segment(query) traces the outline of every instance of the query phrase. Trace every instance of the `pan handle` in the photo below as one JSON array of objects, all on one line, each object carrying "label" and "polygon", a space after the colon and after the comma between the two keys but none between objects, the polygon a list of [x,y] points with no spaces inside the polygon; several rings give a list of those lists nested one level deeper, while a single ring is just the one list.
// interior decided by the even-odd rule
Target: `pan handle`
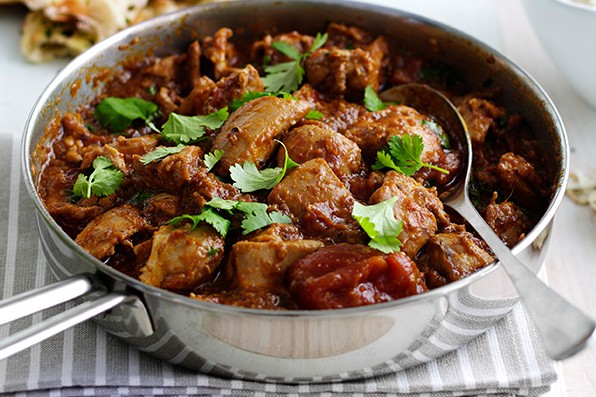
[{"label": "pan handle", "polygon": [[92,275],[76,275],[65,280],[31,291],[15,296],[0,302],[0,325],[87,294],[93,293],[93,298],[83,303],[8,337],[0,342],[0,360],[15,354],[73,326],[135,298],[134,296],[119,292],[107,292],[105,288],[95,281]]}]

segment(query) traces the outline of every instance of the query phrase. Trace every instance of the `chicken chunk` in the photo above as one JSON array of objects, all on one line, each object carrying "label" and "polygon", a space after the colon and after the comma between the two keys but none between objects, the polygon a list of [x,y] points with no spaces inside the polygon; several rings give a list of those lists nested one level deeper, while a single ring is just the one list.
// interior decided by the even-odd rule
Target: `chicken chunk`
[{"label": "chicken chunk", "polygon": [[457,100],[457,107],[465,121],[469,131],[471,140],[475,147],[483,144],[489,129],[495,127],[497,119],[505,116],[505,109],[498,107],[488,100],[469,96]]},{"label": "chicken chunk", "polygon": [[146,135],[128,138],[121,136],[119,136],[115,142],[108,144],[126,157],[134,155],[143,155],[155,149],[159,143],[160,137],[158,134],[149,134]]},{"label": "chicken chunk", "polygon": [[145,283],[157,287],[181,291],[188,291],[196,287],[202,282],[208,279],[222,260],[224,249],[224,240],[214,229],[206,225],[201,225],[193,230],[187,224],[181,227],[163,226],[154,234],[151,253],[146,264],[141,270],[140,280]]},{"label": "chicken chunk", "polygon": [[394,135],[402,136],[406,134],[413,135],[419,135],[423,140],[424,148],[420,158],[424,163],[438,164],[445,155],[439,139],[430,126],[428,118],[412,108],[400,105],[392,105],[381,111],[371,112],[361,117],[349,128],[345,131],[344,135],[358,144],[364,155],[373,158],[376,154],[388,141]]},{"label": "chicken chunk", "polygon": [[159,193],[148,198],[145,202],[143,213],[150,222],[155,225],[162,225],[166,223],[177,215],[180,204],[180,198],[175,195],[167,193]]},{"label": "chicken chunk", "polygon": [[236,70],[228,76],[223,78],[217,82],[212,90],[207,97],[208,98],[199,114],[205,114],[214,112],[228,105],[235,99],[239,99],[245,94],[249,92],[262,92],[264,88],[262,80],[257,70],[251,65],[248,65],[243,69]]},{"label": "chicken chunk", "polygon": [[125,244],[130,245],[129,238],[140,231],[148,230],[149,226],[136,207],[126,204],[112,209],[97,217],[87,224],[83,230],[78,235],[74,241],[89,253],[99,259],[102,260],[115,253],[115,249],[118,244]]},{"label": "chicken chunk", "polygon": [[233,43],[229,40],[234,34],[232,30],[228,28],[221,28],[212,36],[207,37],[203,40],[202,47],[202,52],[206,58],[210,60],[214,66],[214,71],[215,79],[218,80],[228,75],[235,70],[235,65],[239,55]]},{"label": "chicken chunk", "polygon": [[145,165],[141,162],[141,156],[133,156],[133,166],[135,175],[143,185],[150,189],[162,189],[171,193],[178,193],[182,187],[198,180],[206,171],[203,161],[203,151],[197,146],[186,146],[182,151],[168,156],[163,159],[155,161]]},{"label": "chicken chunk", "polygon": [[283,283],[283,277],[287,268],[299,259],[315,251],[324,245],[321,241],[309,240],[295,240],[283,241],[279,240],[263,242],[249,241],[239,241],[233,245],[229,259],[226,265],[226,274],[234,286],[242,289],[259,288],[275,288]]},{"label": "chicken chunk", "polygon": [[417,204],[427,209],[435,216],[438,226],[443,227],[448,226],[451,222],[448,214],[445,212],[443,202],[439,199],[436,187],[427,188],[415,179],[394,171],[388,171],[383,181],[393,185],[394,185]]},{"label": "chicken chunk", "polygon": [[81,169],[90,168],[97,157],[101,156],[105,157],[111,161],[113,165],[125,175],[129,175],[129,171],[125,162],[124,157],[119,151],[112,146],[108,145],[105,145],[101,147],[95,147],[91,150],[86,151],[83,157],[81,165]]},{"label": "chicken chunk", "polygon": [[396,218],[403,221],[403,229],[397,238],[403,243],[401,250],[407,254],[410,258],[414,258],[418,252],[437,231],[437,223],[433,214],[424,206],[418,203],[405,191],[399,187],[404,184],[398,172],[390,171],[385,178],[382,186],[370,197],[369,204],[376,204],[394,197],[398,198],[394,206],[394,213]]},{"label": "chicken chunk", "polygon": [[220,133],[214,138],[213,150],[223,150],[224,154],[216,166],[216,171],[219,175],[227,176],[232,165],[247,162],[254,162],[258,167],[262,167],[272,154],[277,144],[274,140],[305,116],[310,109],[306,102],[279,98],[271,96],[267,96],[250,101],[230,115],[222,127]]},{"label": "chicken chunk", "polygon": [[499,183],[504,191],[511,194],[513,200],[521,204],[530,208],[541,209],[545,207],[547,202],[544,192],[540,191],[539,187],[544,185],[541,177],[532,164],[522,157],[516,154],[510,152],[502,155],[497,167],[497,175]]},{"label": "chicken chunk", "polygon": [[368,115],[369,111],[363,106],[359,104],[350,102],[342,98],[332,98],[322,97],[317,90],[313,88],[310,84],[306,83],[298,90],[293,93],[294,97],[299,99],[308,103],[310,107],[324,114],[320,121],[326,125],[329,129],[342,134],[362,117]]},{"label": "chicken chunk", "polygon": [[[429,287],[437,287],[445,281],[450,282],[458,280],[476,271],[493,262],[493,257],[483,247],[483,243],[477,239],[470,233],[461,229],[460,231],[441,233],[437,234],[430,238],[423,252],[418,259],[418,265],[421,271],[426,274]],[[429,277],[435,280],[445,280],[437,285],[437,283],[429,282]]]},{"label": "chicken chunk", "polygon": [[258,59],[259,61],[266,57],[270,59],[269,65],[273,65],[293,60],[273,47],[271,43],[278,42],[282,42],[295,48],[302,54],[307,52],[311,47],[314,41],[314,37],[313,36],[301,34],[296,31],[293,31],[288,33],[283,33],[275,36],[265,35],[262,40],[257,41],[252,45],[250,54],[252,59]]},{"label": "chicken chunk", "polygon": [[[327,128],[324,124],[315,123],[308,124],[292,129],[283,141],[287,148],[290,158],[299,163],[303,163],[308,160],[316,158],[320,158],[324,159],[336,175],[341,179],[360,172],[363,167],[360,149],[355,143],[342,135]],[[284,161],[281,157],[280,161]]]},{"label": "chicken chunk", "polygon": [[383,38],[379,38],[375,45],[370,47],[370,51],[360,48],[351,49],[331,48],[322,48],[315,51],[305,61],[305,72],[308,83],[335,96],[342,96],[353,99],[362,99],[365,87],[370,86],[376,90],[380,87],[382,61],[388,50],[387,43]]},{"label": "chicken chunk", "polygon": [[490,203],[483,212],[484,217],[487,223],[504,242],[510,247],[515,246],[523,237],[526,231],[531,227],[531,223],[525,214],[513,203],[507,200],[497,204],[496,201],[496,192]]},{"label": "chicken chunk", "polygon": [[351,193],[335,175],[324,159],[317,158],[308,161],[296,168],[277,185],[272,190],[268,197],[269,204],[276,205],[283,211],[291,214],[299,225],[301,230],[305,235],[338,242],[363,242],[365,236],[351,214],[354,203],[354,199]]}]

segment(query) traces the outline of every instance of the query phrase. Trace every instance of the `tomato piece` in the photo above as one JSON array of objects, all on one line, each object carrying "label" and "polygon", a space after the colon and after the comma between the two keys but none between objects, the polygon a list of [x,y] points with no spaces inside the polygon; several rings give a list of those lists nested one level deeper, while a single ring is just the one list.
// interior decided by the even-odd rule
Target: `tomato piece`
[{"label": "tomato piece", "polygon": [[394,300],[403,297],[421,293],[427,290],[422,273],[418,269],[416,265],[408,256],[401,252],[386,254],[367,246],[356,244],[339,244],[321,248],[297,261],[289,267],[286,273],[286,280],[290,294],[300,307],[307,309],[331,309],[366,305]]}]

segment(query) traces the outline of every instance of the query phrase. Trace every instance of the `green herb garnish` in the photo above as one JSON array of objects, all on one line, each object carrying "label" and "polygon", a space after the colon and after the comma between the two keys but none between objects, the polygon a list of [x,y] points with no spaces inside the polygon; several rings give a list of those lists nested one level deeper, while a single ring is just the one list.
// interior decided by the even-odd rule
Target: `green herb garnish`
[{"label": "green herb garnish", "polygon": [[394,206],[399,197],[393,197],[389,199],[373,205],[365,206],[355,201],[352,213],[352,215],[371,239],[368,245],[385,253],[398,252],[402,244],[397,237],[401,234],[403,226],[403,221],[395,219]]},{"label": "green herb garnish", "polygon": [[324,116],[323,113],[320,112],[316,110],[311,110],[305,115],[305,119],[318,120],[319,120]]},{"label": "green herb garnish", "polygon": [[281,91],[292,92],[296,90],[302,82],[305,71],[301,63],[315,51],[324,45],[328,37],[327,33],[323,34],[317,33],[314,42],[308,51],[302,54],[294,47],[286,43],[278,41],[272,43],[273,48],[292,59],[292,61],[282,63],[270,66],[265,66],[264,69],[267,74],[262,80],[266,91],[278,92]]},{"label": "green herb garnish", "polygon": [[185,214],[174,218],[167,223],[170,225],[175,225],[185,220],[190,220],[192,223],[191,230],[193,230],[198,226],[201,221],[205,222],[212,226],[221,236],[225,238],[229,229],[231,222],[217,213],[214,209],[205,207],[199,215],[193,215]]},{"label": "green herb garnish", "polygon": [[274,211],[270,213],[266,212],[268,208],[267,204],[256,202],[248,202],[222,199],[218,197],[215,197],[207,202],[201,214],[197,215],[190,215],[186,214],[172,219],[168,224],[176,224],[186,219],[194,223],[190,229],[195,229],[202,220],[210,224],[224,237],[226,236],[231,222],[216,212],[217,209],[225,211],[231,215],[235,210],[241,212],[244,216],[241,225],[243,232],[243,236],[266,226],[276,223],[291,223],[291,219],[287,216],[279,212]]},{"label": "green herb garnish", "polygon": [[160,147],[142,156],[140,161],[143,165],[147,165],[153,161],[161,159],[166,157],[172,154],[180,153],[186,146],[182,144],[178,145],[173,147]]},{"label": "green herb garnish", "polygon": [[364,91],[364,105],[366,109],[372,112],[384,110],[387,106],[378,96],[374,89],[369,85],[367,85]]},{"label": "green herb garnish", "polygon": [[220,128],[227,119],[229,115],[227,106],[217,111],[207,115],[187,116],[181,115],[174,113],[170,113],[168,120],[163,126],[162,136],[171,142],[178,144],[182,143],[185,144],[195,142],[203,138],[206,132],[205,128],[215,129]]},{"label": "green herb garnish", "polygon": [[421,120],[422,125],[426,126],[432,130],[439,139],[442,148],[447,149],[451,149],[450,141],[448,136],[439,124],[433,121],[425,120]]},{"label": "green herb garnish", "polygon": [[224,151],[222,150],[216,150],[212,153],[209,153],[205,154],[204,158],[204,162],[207,168],[207,171],[210,171],[222,157],[224,155]]},{"label": "green herb garnish", "polygon": [[288,168],[299,166],[289,157],[286,146],[282,142],[278,141],[283,146],[285,153],[285,159],[283,167],[268,168],[260,171],[253,162],[245,162],[241,167],[238,163],[230,167],[230,176],[234,181],[233,185],[243,192],[251,192],[266,189],[271,189],[281,181],[285,174]]},{"label": "green herb garnish", "polygon": [[83,174],[79,174],[77,179],[73,187],[73,194],[78,197],[89,198],[93,194],[99,197],[107,196],[113,194],[120,186],[124,179],[124,174],[114,166],[112,162],[107,158],[103,156],[98,156],[93,162],[94,171],[88,177]]},{"label": "green herb garnish", "polygon": [[148,191],[137,191],[128,201],[129,203],[138,206],[144,205],[144,204],[149,198],[153,196],[153,193]]},{"label": "green herb garnish", "polygon": [[376,170],[384,168],[390,168],[409,176],[410,176],[423,167],[427,167],[438,171],[445,174],[450,172],[435,165],[422,162],[420,159],[424,146],[422,138],[418,135],[407,135],[401,136],[395,135],[390,138],[387,147],[377,152],[376,162],[371,167]]},{"label": "green herb garnish", "polygon": [[158,106],[154,103],[136,97],[124,98],[109,97],[103,99],[95,109],[94,115],[101,125],[113,132],[121,132],[130,126],[134,120],[140,119],[150,123],[152,118],[158,111]]},{"label": "green herb garnish", "polygon": [[267,212],[267,205],[263,203],[239,201],[235,208],[244,213],[246,217],[242,222],[241,225],[243,229],[243,235],[245,235],[269,225],[277,223],[283,224],[287,224],[291,223],[291,219],[287,216],[279,212],[274,211],[270,213]]}]

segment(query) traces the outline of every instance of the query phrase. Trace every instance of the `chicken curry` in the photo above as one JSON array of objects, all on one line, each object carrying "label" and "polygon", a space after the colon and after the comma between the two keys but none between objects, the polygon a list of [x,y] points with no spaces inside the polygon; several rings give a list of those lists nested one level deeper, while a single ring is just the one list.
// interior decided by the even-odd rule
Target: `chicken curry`
[{"label": "chicken curry", "polygon": [[50,215],[89,254],[144,283],[209,302],[264,309],[331,309],[385,302],[424,292],[460,279],[494,262],[490,251],[457,214],[443,207],[440,196],[462,167],[461,153],[437,119],[405,104],[384,102],[377,95],[389,87],[412,82],[428,84],[445,93],[456,105],[471,132],[474,154],[472,200],[487,222],[506,244],[512,248],[538,221],[552,192],[545,176],[534,136],[520,116],[495,103],[496,86],[469,93],[447,66],[399,50],[399,44],[353,26],[330,23],[325,31],[314,35],[292,32],[262,36],[250,41],[236,37],[231,29],[223,28],[190,44],[185,52],[163,57],[147,56],[130,60],[106,82],[101,94],[85,107],[63,114],[49,127],[51,154],[41,173],[38,190]]}]

